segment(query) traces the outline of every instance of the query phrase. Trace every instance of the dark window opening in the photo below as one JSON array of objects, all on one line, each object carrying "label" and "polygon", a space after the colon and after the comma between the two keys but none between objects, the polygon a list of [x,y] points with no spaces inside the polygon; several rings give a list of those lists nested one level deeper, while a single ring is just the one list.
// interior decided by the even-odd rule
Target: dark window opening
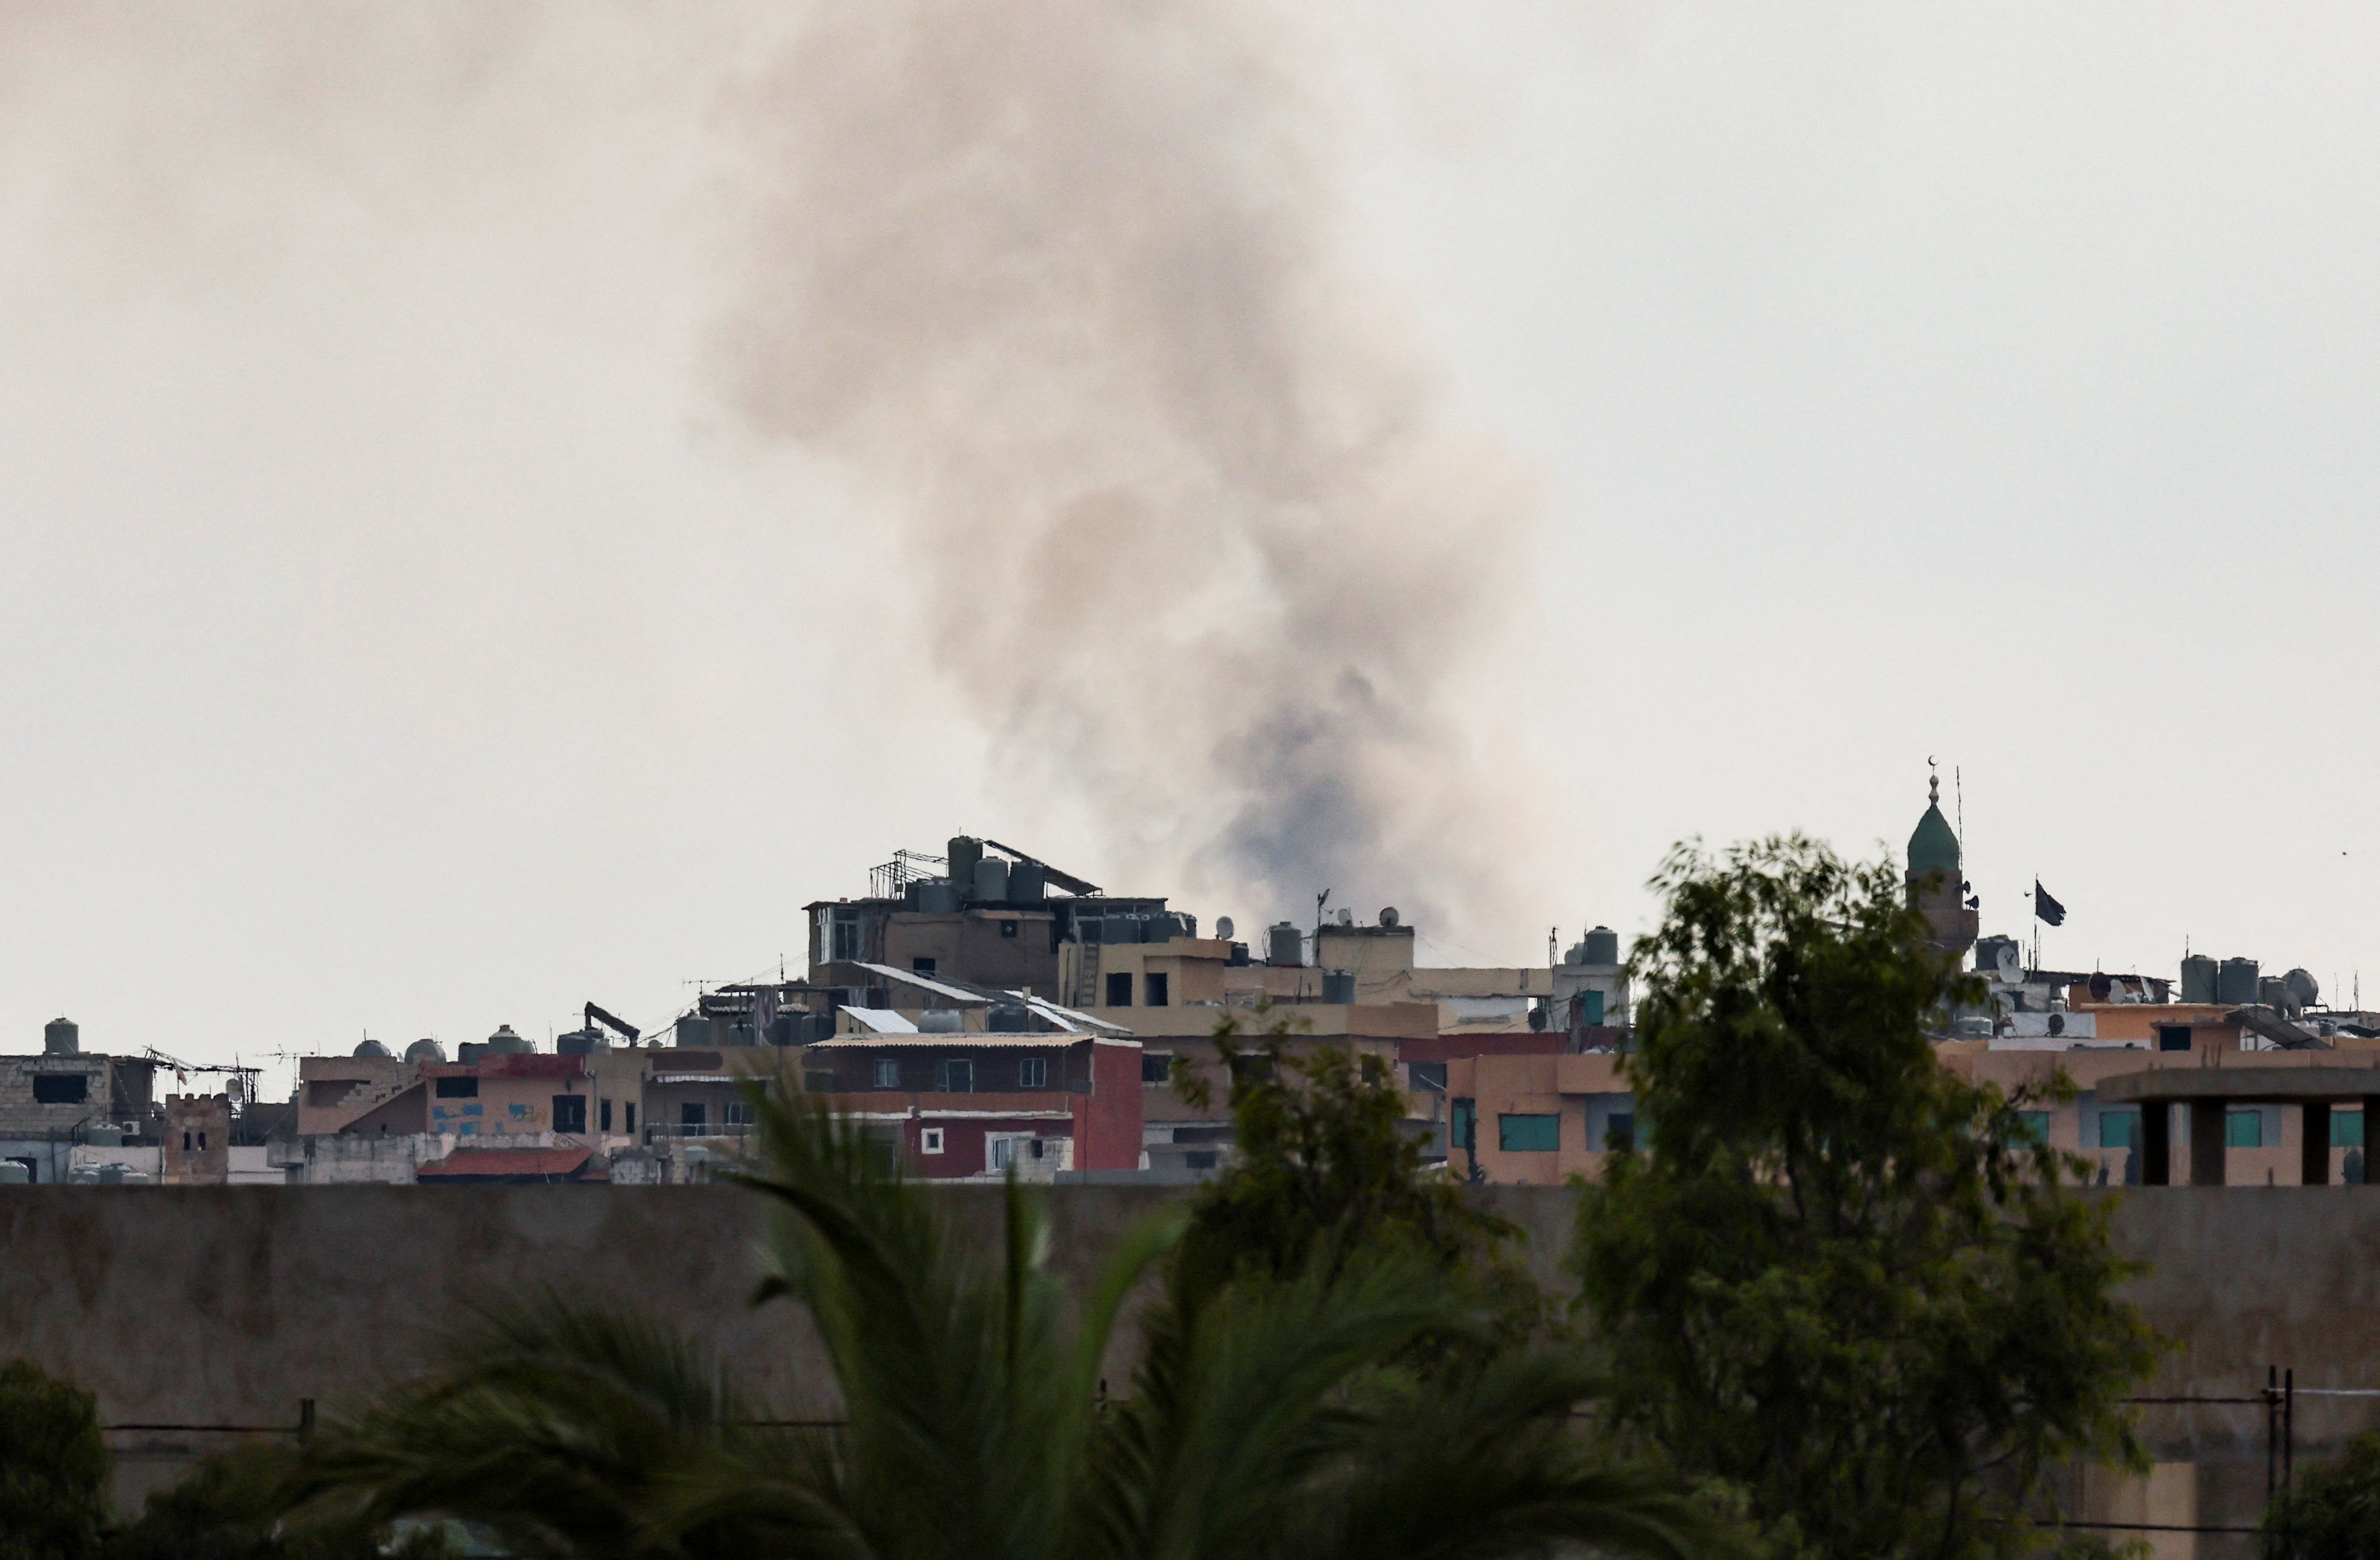
[{"label": "dark window opening", "polygon": [[912,973],[930,975],[937,972],[937,959],[930,957],[917,957],[912,960]]},{"label": "dark window opening", "polygon": [[1616,1152],[1633,1149],[1635,1134],[1633,1113],[1615,1111],[1609,1119],[1606,1136],[1606,1145],[1609,1150]]},{"label": "dark window opening", "polygon": [[441,1077],[435,1080],[435,1096],[441,1098],[476,1098],[479,1092],[479,1080],[475,1077]]},{"label": "dark window opening", "polygon": [[1019,1058],[1019,1087],[1028,1089],[1045,1088],[1047,1082],[1047,1058],[1038,1057]]},{"label": "dark window opening", "polygon": [[1151,1008],[1161,1008],[1169,1006],[1169,974],[1162,973],[1149,973],[1145,975],[1146,1000],[1145,1005]]},{"label": "dark window opening", "polygon": [[941,1091],[948,1093],[965,1093],[973,1091],[973,1069],[971,1060],[955,1058],[942,1061],[939,1068]]},{"label": "dark window opening", "polygon": [[1271,1082],[1275,1073],[1274,1060],[1270,1057],[1244,1055],[1233,1058],[1230,1068],[1234,1083],[1251,1082],[1259,1083]]},{"label": "dark window opening", "polygon": [[1415,1062],[1409,1064],[1409,1074],[1413,1087],[1443,1094],[1448,1086],[1447,1063],[1443,1061],[1431,1062]]},{"label": "dark window opening", "polygon": [[586,1131],[587,1115],[585,1096],[567,1094],[552,1097],[553,1131],[557,1132],[582,1133]]},{"label": "dark window opening", "polygon": [[2156,1029],[2158,1050],[2163,1051],[2185,1051],[2192,1048],[2192,1035],[2191,1027],[2187,1025],[2157,1025]]},{"label": "dark window opening", "polygon": [[1130,1007],[1132,1000],[1132,977],[1129,972],[1110,973],[1106,977],[1106,1005],[1111,1007]]},{"label": "dark window opening", "polygon": [[873,1064],[872,1076],[874,1087],[880,1090],[897,1090],[900,1086],[900,1066],[897,1059],[877,1059]]},{"label": "dark window opening", "polygon": [[613,1131],[613,1102],[607,1098],[601,1101],[600,1115],[600,1130],[606,1134]]},{"label": "dark window opening", "polygon": [[681,1126],[685,1128],[700,1129],[707,1127],[707,1108],[702,1103],[689,1102],[681,1105]]},{"label": "dark window opening", "polygon": [[74,1073],[70,1074],[35,1074],[32,1080],[33,1099],[38,1104],[80,1104],[87,1099],[89,1081],[88,1074]]},{"label": "dark window opening", "polygon": [[859,925],[855,913],[836,913],[830,924],[830,959],[839,961],[852,961],[859,960],[862,954]]},{"label": "dark window opening", "polygon": [[182,1135],[182,1149],[186,1154],[192,1151],[192,1134],[186,1131]]},{"label": "dark window opening", "polygon": [[633,1102],[625,1105],[625,1131],[631,1135],[636,1131],[637,1107]]},{"label": "dark window opening", "polygon": [[1195,1171],[1210,1170],[1216,1167],[1219,1155],[1214,1151],[1194,1151],[1184,1155],[1187,1168]]},{"label": "dark window opening", "polygon": [[1162,1084],[1171,1081],[1172,1058],[1169,1053],[1145,1053],[1141,1062],[1142,1082],[1146,1084]]},{"label": "dark window opening", "polygon": [[198,1149],[203,1152],[207,1146],[205,1131],[201,1131],[197,1135]]}]

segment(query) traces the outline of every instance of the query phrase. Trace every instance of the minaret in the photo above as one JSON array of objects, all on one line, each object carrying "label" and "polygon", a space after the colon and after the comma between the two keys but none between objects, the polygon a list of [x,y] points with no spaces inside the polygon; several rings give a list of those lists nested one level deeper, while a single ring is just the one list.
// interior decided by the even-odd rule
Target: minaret
[{"label": "minaret", "polygon": [[1961,842],[1938,806],[1938,772],[1929,779],[1929,805],[1911,836],[1907,854],[1907,889],[1909,905],[1924,915],[1931,930],[1930,941],[1958,961],[1973,946],[1979,929],[1979,913],[1966,906],[1967,885],[1962,876]]}]

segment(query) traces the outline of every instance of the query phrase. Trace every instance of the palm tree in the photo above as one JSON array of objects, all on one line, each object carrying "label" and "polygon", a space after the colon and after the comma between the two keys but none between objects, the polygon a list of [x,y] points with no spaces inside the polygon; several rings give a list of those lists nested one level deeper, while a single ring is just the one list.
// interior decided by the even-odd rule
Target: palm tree
[{"label": "palm tree", "polygon": [[[1507,1350],[1453,1380],[1423,1380],[1403,1364],[1417,1339],[1479,1331],[1478,1308],[1415,1259],[1389,1254],[1286,1280],[1245,1277],[1197,1291],[1180,1279],[1148,1283],[1181,1231],[1180,1210],[1156,1215],[1122,1240],[1078,1306],[1046,1264],[1049,1230],[1038,1201],[1011,1182],[998,1252],[954,1239],[944,1204],[903,1178],[858,1128],[798,1097],[762,1105],[763,1165],[746,1183],[777,1203],[759,1298],[792,1297],[809,1310],[847,1417],[833,1428],[766,1428],[698,1346],[650,1324],[553,1297],[481,1313],[447,1373],[400,1388],[321,1436],[296,1494],[348,1520],[435,1512],[483,1521],[523,1554],[579,1557],[782,1556],[838,1560],[1494,1560],[1568,1544],[1665,1559],[1730,1547],[1725,1533],[1669,1480],[1604,1460],[1572,1416],[1595,1387],[1573,1355],[1548,1347]],[[1139,1357],[1130,1394],[1107,1399],[1100,1371],[1120,1317],[1137,1301]]]}]

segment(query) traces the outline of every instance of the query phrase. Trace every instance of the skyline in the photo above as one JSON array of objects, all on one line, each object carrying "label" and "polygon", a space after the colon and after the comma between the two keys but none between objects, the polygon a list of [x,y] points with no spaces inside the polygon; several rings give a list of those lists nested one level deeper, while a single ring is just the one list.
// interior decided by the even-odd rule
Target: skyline
[{"label": "skyline", "polygon": [[[798,904],[856,892],[893,849],[972,831],[1014,840],[1060,865],[1245,928],[1305,919],[1313,891],[1409,911],[1444,891],[1394,859],[1361,862],[1378,887],[1317,882],[1287,903],[1191,888],[1194,843],[1097,809],[960,682],[893,651],[931,635],[937,612],[884,499],[801,438],[758,431],[721,393],[720,334],[766,272],[750,270],[740,103],[798,41],[764,8],[528,8],[502,24],[461,7],[274,27],[262,7],[201,27],[26,10],[6,23],[11,107],[0,112],[0,1052],[63,1011],[98,1049],[150,1046],[201,1060],[436,1035],[530,1034],[594,999],[641,1024],[714,983],[800,961]],[[1967,865],[1986,933],[2031,936],[2025,898],[2036,875],[2070,909],[2046,961],[2169,973],[2191,948],[2302,966],[2349,996],[2380,912],[2380,840],[2362,824],[2369,661],[2344,613],[2370,569],[2380,482],[2362,441],[2376,418],[2380,25],[2343,6],[2070,14],[2010,6],[1954,19],[1742,6],[1419,7],[1296,18],[1268,98],[1333,207],[1325,235],[1365,304],[1419,353],[1440,427],[1496,450],[1522,502],[1515,555],[1474,587],[1438,676],[1469,749],[1520,793],[1474,848],[1513,882],[1491,913],[1421,929],[1434,962],[1535,962],[1547,925],[1635,933],[1653,913],[1642,885],[1670,842],[1802,828],[1851,854],[1899,852],[1925,804],[1927,756],[1963,777]],[[1266,6],[1188,6],[1216,27],[1293,28]]]}]

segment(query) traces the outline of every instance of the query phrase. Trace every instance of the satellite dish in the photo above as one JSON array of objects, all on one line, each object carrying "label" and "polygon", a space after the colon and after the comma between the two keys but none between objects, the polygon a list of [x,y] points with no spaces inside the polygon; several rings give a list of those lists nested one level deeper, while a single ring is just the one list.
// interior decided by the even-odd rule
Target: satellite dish
[{"label": "satellite dish", "polygon": [[2004,979],[2013,981],[2019,979],[2019,954],[2016,947],[2010,943],[2003,943],[1998,950],[1997,961],[1998,968]]},{"label": "satellite dish", "polygon": [[1399,913],[1394,906],[1383,908],[1379,913],[1378,924],[1385,928],[1394,928],[1401,924]]},{"label": "satellite dish", "polygon": [[1354,914],[1351,908],[1342,907],[1337,913],[1337,923],[1340,926],[1348,927],[1354,925]]},{"label": "satellite dish", "polygon": [[1216,936],[1220,939],[1228,941],[1232,938],[1235,929],[1233,920],[1228,916],[1219,917],[1215,925]]}]

